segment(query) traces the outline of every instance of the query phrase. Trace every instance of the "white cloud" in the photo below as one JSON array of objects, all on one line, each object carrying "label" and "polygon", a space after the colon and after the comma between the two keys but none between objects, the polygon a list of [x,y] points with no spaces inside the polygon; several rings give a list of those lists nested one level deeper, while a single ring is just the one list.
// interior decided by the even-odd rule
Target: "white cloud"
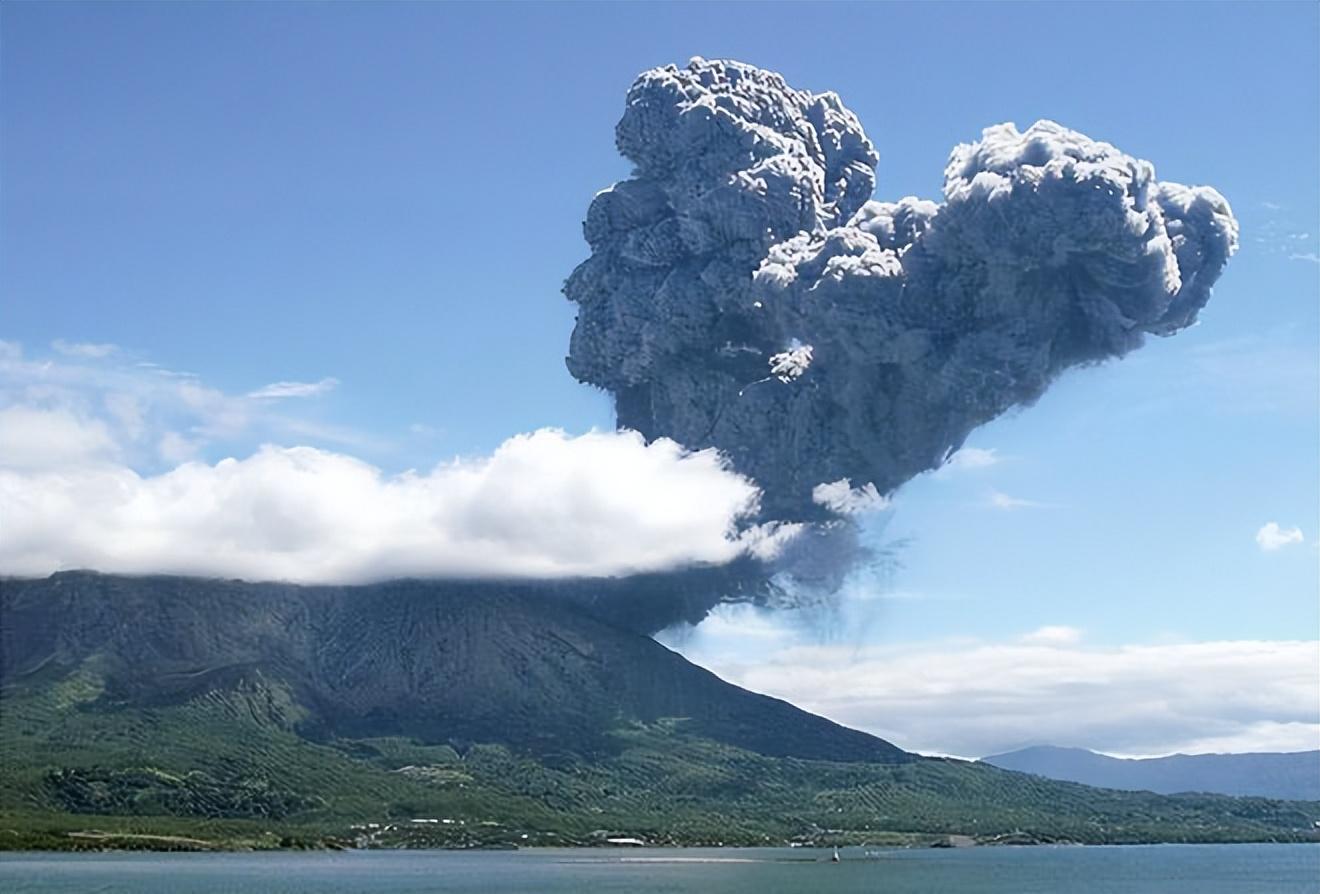
[{"label": "white cloud", "polygon": [[737,524],[755,509],[758,492],[749,481],[727,470],[715,451],[687,452],[670,440],[646,444],[637,433],[591,433],[577,437],[546,429],[506,440],[491,456],[444,463],[428,473],[389,476],[353,457],[306,447],[265,447],[247,459],[184,464],[164,474],[144,477],[115,463],[91,463],[59,468],[0,470],[0,503],[6,507],[0,534],[0,573],[37,576],[72,567],[124,573],[162,572],[307,582],[358,582],[404,576],[562,577],[612,575],[672,568],[693,563],[723,563],[762,545],[776,532],[756,529],[739,533]]},{"label": "white cloud", "polygon": [[1293,253],[1289,255],[1289,260],[1298,260],[1313,263],[1320,264],[1320,254],[1313,252],[1307,252],[1305,253]]},{"label": "white cloud", "polygon": [[66,356],[87,359],[100,359],[105,358],[118,351],[118,347],[114,344],[104,343],[87,343],[71,342],[61,339],[55,339],[50,346],[57,352]]},{"label": "white cloud", "polygon": [[1300,528],[1294,527],[1285,529],[1280,527],[1278,523],[1272,521],[1262,526],[1256,533],[1255,540],[1262,551],[1271,552],[1279,550],[1288,546],[1304,542],[1304,535]]},{"label": "white cloud", "polygon": [[987,494],[986,503],[989,507],[1000,510],[1009,511],[1025,508],[1041,508],[1047,506],[1047,504],[1027,499],[1017,498],[993,489]]},{"label": "white cloud", "polygon": [[1074,645],[1081,641],[1082,631],[1074,627],[1059,625],[1048,625],[1039,628],[1021,637],[1020,641],[1025,644],[1032,645],[1059,646]]},{"label": "white cloud", "polygon": [[762,629],[741,648],[731,638],[735,630],[720,629],[718,639],[706,639],[701,625],[679,647],[687,656],[736,684],[779,698],[917,751],[976,757],[1035,744],[1087,747],[1108,753],[1143,756],[1180,752],[1299,750],[1320,748],[1320,641],[1232,641],[1087,647],[1071,628],[1047,628],[1005,643],[966,639],[892,646],[812,645],[795,636],[780,650]]},{"label": "white cloud", "polygon": [[178,464],[194,459],[197,455],[201,447],[200,443],[173,431],[167,431],[161,437],[157,445],[157,451],[161,459],[170,464]]},{"label": "white cloud", "polygon": [[443,436],[443,431],[429,424],[418,422],[413,422],[408,427],[409,433],[420,438],[433,439]]},{"label": "white cloud", "polygon": [[[106,426],[98,421],[81,419],[67,410],[50,410],[21,405],[0,408],[0,467],[29,470],[74,467],[112,456],[116,453],[116,446]],[[12,526],[16,520],[6,512],[5,525]]]},{"label": "white cloud", "polygon": [[932,474],[938,478],[947,478],[959,472],[987,468],[999,464],[1002,460],[994,448],[986,448],[964,447],[955,453],[937,470]]},{"label": "white cloud", "polygon": [[391,447],[377,438],[301,416],[299,402],[275,399],[323,393],[335,386],[334,378],[315,383],[276,382],[248,395],[229,394],[205,384],[197,376],[166,369],[118,348],[106,353],[99,349],[114,346],[85,346],[58,341],[53,344],[59,352],[41,356],[26,356],[21,344],[0,341],[0,406],[21,406],[48,411],[60,411],[100,425],[116,443],[126,463],[134,467],[159,469],[161,457],[174,461],[181,455],[176,441],[159,450],[162,438],[172,431],[200,451],[217,447],[230,451],[247,450],[255,443],[274,441],[350,446],[355,450],[385,454]]},{"label": "white cloud", "polygon": [[[1314,723],[1294,721],[1284,722],[1266,720],[1230,726],[1224,732],[1196,740],[1193,753],[1242,753],[1268,751],[1279,752],[1313,751],[1320,747],[1320,726]],[[1154,754],[1130,754],[1123,752],[1112,753],[1116,757],[1153,757],[1190,753],[1182,748]]]},{"label": "white cloud", "polygon": [[853,488],[849,479],[845,478],[834,482],[817,484],[813,489],[812,494],[813,502],[841,515],[860,515],[885,510],[892,504],[889,498],[880,494],[874,484],[869,482],[857,488]]},{"label": "white cloud", "polygon": [[123,392],[110,392],[103,397],[103,404],[107,413],[131,441],[142,437],[145,429],[145,410],[141,401],[135,394]]},{"label": "white cloud", "polygon": [[273,400],[291,398],[303,398],[317,396],[332,390],[339,385],[339,381],[332,377],[327,377],[312,383],[292,381],[282,381],[269,384],[249,393],[248,397],[258,400]]},{"label": "white cloud", "polygon": [[[397,576],[591,576],[666,569],[692,563],[722,563],[744,553],[771,556],[796,533],[792,525],[742,530],[759,494],[751,482],[727,470],[715,452],[687,453],[668,440],[646,445],[637,434],[590,434],[575,438],[550,430],[509,439],[490,456],[456,460],[424,474],[387,475],[361,458],[318,447],[330,443],[381,453],[388,449],[354,432],[296,414],[298,403],[276,400],[326,392],[336,382],[277,382],[244,396],[228,394],[191,375],[171,372],[120,351],[90,360],[86,351],[28,358],[17,343],[0,344],[0,574],[40,574],[77,567],[124,573],[169,572],[302,581],[362,581]],[[211,464],[195,460],[223,452],[242,457]],[[250,450],[261,441],[306,444]]]}]

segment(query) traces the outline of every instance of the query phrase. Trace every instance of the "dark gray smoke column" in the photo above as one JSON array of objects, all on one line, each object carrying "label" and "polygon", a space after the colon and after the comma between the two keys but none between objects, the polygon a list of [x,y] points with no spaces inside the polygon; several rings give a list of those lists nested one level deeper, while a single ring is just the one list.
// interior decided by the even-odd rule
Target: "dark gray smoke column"
[{"label": "dark gray smoke column", "polygon": [[1141,345],[1146,334],[1169,335],[1193,323],[1237,242],[1237,225],[1225,200],[1214,189],[1157,182],[1151,165],[1047,120],[1019,133],[1011,123],[987,128],[979,142],[956,147],[945,171],[944,204],[907,198],[895,203],[870,202],[877,156],[859,123],[835,95],[793,90],[778,75],[739,63],[694,59],[684,70],[671,66],[646,72],[632,86],[617,132],[618,149],[635,164],[634,177],[596,195],[583,228],[593,254],[573,272],[563,291],[580,307],[567,364],[574,376],[615,394],[619,425],[694,448],[716,446],[762,487],[767,518],[829,519],[841,479],[887,493],[917,474],[939,466],[973,429],[1016,405],[1032,403],[1068,367],[1121,356]]}]

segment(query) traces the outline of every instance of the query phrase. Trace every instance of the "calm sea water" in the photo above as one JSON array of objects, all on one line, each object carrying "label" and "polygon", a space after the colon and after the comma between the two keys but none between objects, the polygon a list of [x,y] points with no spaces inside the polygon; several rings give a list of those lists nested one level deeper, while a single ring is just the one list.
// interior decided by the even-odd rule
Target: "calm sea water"
[{"label": "calm sea water", "polygon": [[1158,891],[1203,894],[1320,894],[1320,845],[1145,846],[1141,847],[1044,847],[949,850],[844,850],[841,864],[828,863],[828,852],[801,849],[549,850],[506,852],[383,851],[297,854],[0,854],[0,892],[142,892],[149,894],[220,894],[328,892],[419,894],[423,892],[637,892],[727,892],[731,894],[850,894],[856,892],[891,894],[1044,894],[1153,894]]}]

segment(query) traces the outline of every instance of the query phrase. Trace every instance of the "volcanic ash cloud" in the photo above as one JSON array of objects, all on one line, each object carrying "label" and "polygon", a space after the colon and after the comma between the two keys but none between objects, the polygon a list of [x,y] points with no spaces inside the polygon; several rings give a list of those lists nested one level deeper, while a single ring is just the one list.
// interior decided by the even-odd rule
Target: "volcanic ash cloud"
[{"label": "volcanic ash cloud", "polygon": [[939,466],[974,429],[1016,405],[1032,403],[1068,367],[1125,355],[1151,334],[1168,336],[1193,323],[1237,243],[1238,226],[1225,199],[1214,189],[1157,181],[1151,164],[1048,120],[1020,132],[1012,123],[986,128],[979,141],[955,147],[945,170],[944,200],[872,201],[877,155],[859,122],[835,94],[794,90],[778,75],[739,62],[698,60],[645,72],[632,87],[616,134],[619,151],[635,165],[634,176],[596,195],[583,228],[592,253],[570,276],[563,291],[579,308],[567,366],[576,378],[614,393],[619,424],[652,438],[669,437],[693,449],[715,446],[764,489],[763,512],[770,518],[813,520],[832,517],[836,509],[818,497],[847,487],[885,495],[915,475]]}]

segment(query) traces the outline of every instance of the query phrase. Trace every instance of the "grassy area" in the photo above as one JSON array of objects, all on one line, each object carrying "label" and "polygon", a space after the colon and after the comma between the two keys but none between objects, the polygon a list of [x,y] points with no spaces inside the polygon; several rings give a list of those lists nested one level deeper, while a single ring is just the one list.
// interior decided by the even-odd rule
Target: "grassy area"
[{"label": "grassy area", "polygon": [[124,848],[177,849],[378,846],[484,847],[599,844],[610,836],[633,836],[654,844],[933,843],[957,834],[983,841],[1129,842],[1314,840],[1320,803],[1106,791],[1002,771],[983,765],[935,759],[899,764],[842,763],[768,757],[689,734],[681,720],[619,726],[606,754],[517,754],[500,745],[425,744],[398,738],[310,741],[297,732],[302,711],[287,689],[260,676],[183,702],[150,707],[115,703],[93,670],[85,669],[71,678],[6,692],[0,706],[0,849],[81,849]]}]

